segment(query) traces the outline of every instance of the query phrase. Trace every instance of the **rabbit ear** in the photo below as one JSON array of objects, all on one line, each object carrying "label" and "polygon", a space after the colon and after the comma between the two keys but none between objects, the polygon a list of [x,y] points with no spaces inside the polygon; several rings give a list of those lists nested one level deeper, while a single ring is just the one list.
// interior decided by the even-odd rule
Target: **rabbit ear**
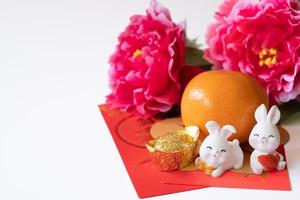
[{"label": "rabbit ear", "polygon": [[262,104],[256,109],[255,114],[255,118],[257,122],[259,122],[266,121],[267,117],[267,110],[265,105],[263,104]]},{"label": "rabbit ear", "polygon": [[274,107],[273,105],[268,113],[267,117],[267,121],[275,125],[276,124],[279,122],[281,114],[280,111],[277,106],[274,105]]},{"label": "rabbit ear", "polygon": [[223,137],[228,138],[233,134],[236,133],[236,129],[231,125],[226,125],[222,127],[221,130],[221,136],[225,136]]},{"label": "rabbit ear", "polygon": [[208,121],[205,125],[205,126],[207,129],[210,135],[214,134],[218,134],[220,130],[220,127],[218,123],[214,121]]}]

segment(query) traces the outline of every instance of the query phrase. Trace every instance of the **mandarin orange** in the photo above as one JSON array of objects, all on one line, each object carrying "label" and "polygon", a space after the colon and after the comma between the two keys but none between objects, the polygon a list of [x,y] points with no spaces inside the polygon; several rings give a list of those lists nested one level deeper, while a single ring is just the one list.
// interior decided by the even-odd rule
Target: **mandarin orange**
[{"label": "mandarin orange", "polygon": [[256,109],[260,104],[265,104],[268,108],[268,99],[266,94],[262,87],[254,78],[239,72],[217,70],[219,71],[210,71],[202,73],[198,75],[190,81],[184,91],[181,103],[181,116],[185,126],[197,125],[200,130],[200,134],[207,136],[208,133],[205,127],[205,122],[212,120],[217,121],[220,125],[231,124],[236,128],[237,133],[232,135],[229,139],[239,139],[240,143],[244,143],[247,142],[251,130],[255,124],[254,113]]}]

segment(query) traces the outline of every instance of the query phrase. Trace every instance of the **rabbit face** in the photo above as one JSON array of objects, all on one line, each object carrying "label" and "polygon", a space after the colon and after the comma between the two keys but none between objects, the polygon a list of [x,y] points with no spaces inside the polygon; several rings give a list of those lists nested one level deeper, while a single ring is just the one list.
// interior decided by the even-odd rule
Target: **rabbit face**
[{"label": "rabbit face", "polygon": [[250,134],[249,140],[249,144],[256,150],[260,152],[266,153],[270,153],[276,150],[278,147],[280,143],[280,135],[278,129],[276,125],[280,118],[280,113],[279,109],[275,106],[272,107],[268,114],[265,105],[261,104],[263,105],[259,106],[255,112],[255,118],[257,122],[257,123],[252,130]]},{"label": "rabbit face", "polygon": [[214,166],[218,166],[222,165],[230,159],[230,157],[232,150],[232,146],[228,143],[226,138],[222,138],[218,136],[210,135],[212,136],[207,136],[206,138],[201,145],[200,152],[199,151],[200,157],[201,159],[207,163]]},{"label": "rabbit face", "polygon": [[231,158],[233,149],[232,150],[232,145],[229,144],[227,140],[231,135],[231,134],[236,132],[233,126],[227,125],[221,128],[217,123],[213,121],[208,121],[205,126],[208,130],[209,134],[205,139],[201,145],[199,153],[201,160],[205,161],[208,164],[212,165],[216,167],[224,165],[224,163],[228,162]]},{"label": "rabbit face", "polygon": [[268,124],[264,123],[265,124],[260,123],[256,125],[255,126],[252,131],[249,138],[249,144],[256,150],[261,151],[259,152],[269,153],[275,151],[278,147],[280,143],[280,136],[277,127],[272,124]]}]

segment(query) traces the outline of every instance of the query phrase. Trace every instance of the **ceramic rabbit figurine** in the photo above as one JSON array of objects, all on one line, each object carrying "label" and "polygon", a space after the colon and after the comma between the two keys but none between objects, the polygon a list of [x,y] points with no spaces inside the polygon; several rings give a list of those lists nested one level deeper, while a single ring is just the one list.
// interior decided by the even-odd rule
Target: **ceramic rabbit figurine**
[{"label": "ceramic rabbit figurine", "polygon": [[282,155],[276,151],[280,143],[280,136],[279,131],[276,125],[280,118],[280,112],[277,106],[272,106],[269,112],[267,112],[266,106],[263,104],[256,109],[255,114],[255,118],[257,123],[252,130],[249,137],[249,143],[254,149],[251,155],[250,160],[250,165],[252,169],[255,174],[260,174],[264,171],[270,171],[275,169],[279,170],[283,170],[285,168],[286,164]]},{"label": "ceramic rabbit figurine", "polygon": [[239,145],[239,141],[236,139],[231,142],[227,140],[232,134],[236,132],[235,128],[230,125],[226,125],[221,128],[217,122],[213,121],[208,121],[205,125],[209,133],[209,134],[205,139],[201,145],[199,152],[199,156],[196,160],[196,166],[198,166],[199,162],[204,162],[207,166],[211,166],[213,170],[212,169],[211,176],[214,177],[218,177],[222,175],[226,171],[232,168],[239,169],[243,166],[243,153]]}]

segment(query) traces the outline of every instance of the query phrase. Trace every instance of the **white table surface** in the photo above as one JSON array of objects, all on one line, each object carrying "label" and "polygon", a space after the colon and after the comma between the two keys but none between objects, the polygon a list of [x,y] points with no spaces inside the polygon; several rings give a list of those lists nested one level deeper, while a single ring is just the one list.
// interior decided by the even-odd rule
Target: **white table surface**
[{"label": "white table surface", "polygon": [[[117,36],[123,29],[128,22],[129,16],[135,13],[143,13],[148,4],[148,0],[72,0],[50,0],[46,1],[20,0],[0,0],[0,200],[53,200],[72,200],[115,199],[119,198],[130,199],[138,198],[107,128],[97,108],[97,104],[105,102],[104,96],[109,93],[107,72],[108,68],[107,60],[109,55],[113,52]],[[263,197],[270,199],[296,199],[300,194],[300,133],[299,120],[295,120],[286,126],[291,132],[291,141],[286,146],[286,150],[292,187],[292,192],[217,188],[202,189],[158,197],[154,199],[219,199],[223,198],[251,200]],[[173,0],[161,0],[164,4],[170,8],[175,21],[187,19],[189,37],[199,37],[200,42],[204,42],[204,33],[207,25],[212,19],[213,12],[221,1]]]}]

